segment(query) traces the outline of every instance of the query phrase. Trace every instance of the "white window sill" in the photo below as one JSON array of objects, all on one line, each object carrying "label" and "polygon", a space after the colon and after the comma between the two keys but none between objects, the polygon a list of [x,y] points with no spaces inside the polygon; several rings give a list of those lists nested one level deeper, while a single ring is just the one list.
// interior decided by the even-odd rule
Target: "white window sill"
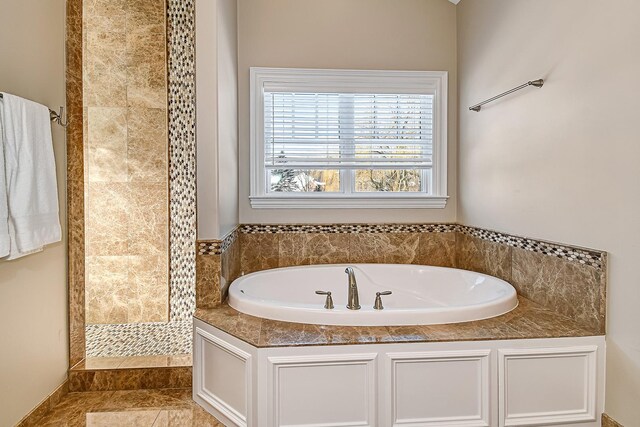
[{"label": "white window sill", "polygon": [[446,207],[448,196],[421,196],[395,195],[391,197],[371,196],[354,197],[334,196],[304,196],[299,194],[294,196],[249,196],[252,208],[261,209],[441,209]]}]

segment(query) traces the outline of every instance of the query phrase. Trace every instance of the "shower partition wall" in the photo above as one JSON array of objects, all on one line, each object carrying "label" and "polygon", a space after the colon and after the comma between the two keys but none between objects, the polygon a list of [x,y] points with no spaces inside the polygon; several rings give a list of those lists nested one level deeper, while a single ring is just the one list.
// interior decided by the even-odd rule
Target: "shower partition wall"
[{"label": "shower partition wall", "polygon": [[[193,1],[165,0],[83,0],[82,5],[82,59],[83,185],[70,186],[70,200],[84,199],[83,231],[84,235],[84,275],[73,274],[70,280],[70,308],[72,319],[84,318],[86,350],[86,357],[149,355],[191,353],[191,316],[195,308],[195,158],[193,90]],[[80,331],[77,320],[70,325],[72,335],[71,364],[78,359]],[[83,307],[78,306],[81,287],[85,292]],[[70,258],[79,258],[81,250],[70,251]],[[70,259],[70,269],[79,264],[78,259]]]}]

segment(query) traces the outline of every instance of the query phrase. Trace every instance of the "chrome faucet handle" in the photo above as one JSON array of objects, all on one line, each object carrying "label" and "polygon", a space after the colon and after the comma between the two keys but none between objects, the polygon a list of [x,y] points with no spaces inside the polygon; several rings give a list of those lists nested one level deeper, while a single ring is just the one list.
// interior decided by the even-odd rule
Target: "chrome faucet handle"
[{"label": "chrome faucet handle", "polygon": [[384,309],[381,296],[386,295],[391,295],[393,291],[383,291],[381,292],[376,292],[376,296],[373,309],[380,310]]},{"label": "chrome faucet handle", "polygon": [[334,307],[333,301],[332,299],[331,292],[329,291],[324,291],[318,290],[314,292],[319,295],[326,295],[326,299],[324,307],[326,309],[333,309]]}]

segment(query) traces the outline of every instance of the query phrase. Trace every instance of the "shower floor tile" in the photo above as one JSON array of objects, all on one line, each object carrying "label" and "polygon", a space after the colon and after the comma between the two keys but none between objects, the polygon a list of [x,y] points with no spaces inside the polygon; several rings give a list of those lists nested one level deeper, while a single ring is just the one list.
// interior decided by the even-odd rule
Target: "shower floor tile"
[{"label": "shower floor tile", "polygon": [[156,390],[145,390],[69,393],[44,417],[38,422],[38,426],[48,427],[59,426],[84,426],[91,427],[114,426],[159,427],[165,426],[180,427],[194,426],[211,427],[223,427],[222,423],[205,411],[191,399],[191,389],[178,389]]},{"label": "shower floor tile", "polygon": [[85,359],[83,369],[89,370],[139,368],[177,367],[192,366],[192,356],[189,354],[182,354],[180,355],[144,356],[110,357],[90,357]]}]

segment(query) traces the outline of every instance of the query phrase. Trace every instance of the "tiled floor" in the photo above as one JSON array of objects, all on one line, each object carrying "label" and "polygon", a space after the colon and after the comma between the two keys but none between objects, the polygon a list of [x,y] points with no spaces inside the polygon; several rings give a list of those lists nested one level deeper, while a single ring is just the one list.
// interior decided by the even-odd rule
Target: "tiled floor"
[{"label": "tiled floor", "polygon": [[197,427],[224,427],[221,423],[191,400],[191,389],[166,389],[162,390],[140,390],[105,392],[90,392],[68,393],[52,411],[38,422],[37,426],[50,427],[75,427],[79,426],[98,427],[182,427],[190,426]]},{"label": "tiled floor", "polygon": [[146,368],[167,367],[192,366],[192,356],[189,354],[180,354],[182,355],[144,356],[118,357],[100,357],[88,358],[84,360],[83,369],[91,370],[106,369]]}]

